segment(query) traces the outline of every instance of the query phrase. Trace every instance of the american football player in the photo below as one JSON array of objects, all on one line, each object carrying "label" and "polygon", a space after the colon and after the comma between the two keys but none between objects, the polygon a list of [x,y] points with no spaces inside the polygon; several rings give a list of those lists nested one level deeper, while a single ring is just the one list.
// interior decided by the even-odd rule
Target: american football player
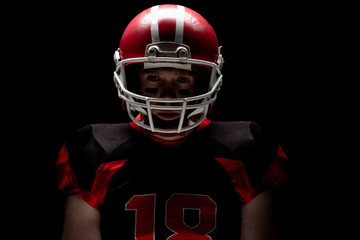
[{"label": "american football player", "polygon": [[122,36],[119,47],[114,54],[115,65],[114,80],[120,98],[130,118],[130,123],[88,125],[77,131],[66,140],[60,152],[57,164],[59,187],[67,193],[63,240],[133,239],[140,240],[186,240],[236,239],[250,240],[276,239],[272,216],[272,189],[287,179],[283,166],[286,156],[276,141],[254,122],[223,122],[211,121],[207,116],[222,85],[223,77],[221,71],[224,61],[215,32],[208,22],[198,13],[184,6],[167,4],[155,6],[141,12],[129,23]]}]

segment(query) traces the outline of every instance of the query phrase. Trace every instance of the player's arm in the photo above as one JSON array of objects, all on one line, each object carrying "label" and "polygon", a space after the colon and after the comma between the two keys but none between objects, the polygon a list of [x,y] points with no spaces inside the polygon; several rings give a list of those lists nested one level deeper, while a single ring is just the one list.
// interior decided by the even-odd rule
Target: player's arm
[{"label": "player's arm", "polygon": [[65,209],[64,227],[63,231],[62,240],[101,240],[100,225],[100,212],[96,209],[87,204],[86,202],[75,196],[71,195],[67,197]]},{"label": "player's arm", "polygon": [[268,190],[261,193],[248,203],[242,208],[242,215],[241,240],[276,240],[277,238],[275,233],[275,229],[273,220],[272,215],[272,190]]}]

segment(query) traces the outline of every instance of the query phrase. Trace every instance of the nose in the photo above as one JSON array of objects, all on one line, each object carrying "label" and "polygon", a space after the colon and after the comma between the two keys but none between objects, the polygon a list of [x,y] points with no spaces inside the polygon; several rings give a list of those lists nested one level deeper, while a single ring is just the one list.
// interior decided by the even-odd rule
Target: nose
[{"label": "nose", "polygon": [[177,93],[176,86],[170,81],[166,81],[160,86],[159,90],[160,98],[166,98],[170,99],[173,98],[177,98]]}]

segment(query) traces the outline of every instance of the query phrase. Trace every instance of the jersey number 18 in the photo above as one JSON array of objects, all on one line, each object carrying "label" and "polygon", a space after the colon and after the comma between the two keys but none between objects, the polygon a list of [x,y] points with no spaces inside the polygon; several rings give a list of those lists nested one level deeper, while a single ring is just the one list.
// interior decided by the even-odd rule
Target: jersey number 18
[{"label": "jersey number 18", "polygon": [[[185,239],[202,240],[212,240],[207,234],[211,233],[216,227],[216,204],[209,196],[205,195],[181,194],[175,193],[166,201],[165,218],[165,223],[166,227],[175,233],[166,239],[169,240],[181,240]],[[147,195],[135,195],[128,201],[125,207],[126,210],[136,210],[135,231],[135,240],[155,240],[154,234],[155,220],[156,194],[149,194]],[[199,218],[198,222],[195,226],[191,227],[185,223],[184,218],[185,214],[185,210],[198,210]]]}]

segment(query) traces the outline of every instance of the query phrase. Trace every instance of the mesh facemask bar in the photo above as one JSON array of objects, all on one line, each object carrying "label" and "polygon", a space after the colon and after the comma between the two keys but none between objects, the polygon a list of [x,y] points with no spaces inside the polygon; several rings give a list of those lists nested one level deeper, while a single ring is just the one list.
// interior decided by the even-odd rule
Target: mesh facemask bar
[{"label": "mesh facemask bar", "polygon": [[185,115],[187,102],[186,99],[184,99],[182,107],[182,110],[180,118],[177,132],[180,133],[183,125]]},{"label": "mesh facemask bar", "polygon": [[150,124],[151,131],[154,131],[154,124],[153,122],[151,110],[150,99],[148,99],[146,100],[147,110],[149,120],[149,124]]},{"label": "mesh facemask bar", "polygon": [[[125,64],[150,62],[148,57],[144,57],[142,58],[135,58],[123,60],[118,62],[114,74],[114,80],[118,88],[118,96],[126,102],[126,104],[128,113],[132,121],[145,129],[157,132],[170,133],[177,133],[191,129],[199,125],[205,118],[208,111],[209,104],[213,103],[216,99],[217,92],[221,86],[222,78],[221,72],[219,66],[215,63],[194,59],[183,59],[168,57],[157,57],[151,60],[152,63],[160,62],[164,63],[169,62],[180,64],[190,64],[201,65],[211,67],[211,74],[208,92],[203,94],[186,98],[174,99],[151,98],[131,92],[127,89],[125,69]],[[155,128],[151,111],[152,109],[161,110],[176,110],[181,111],[179,122],[177,129],[167,129]],[[148,117],[149,125],[145,124],[144,119],[140,122],[136,118],[134,115],[134,110]],[[187,117],[188,122],[192,122],[188,125],[183,127],[186,115],[186,110],[194,109]],[[195,122],[191,121],[190,117],[202,113],[202,116]],[[164,103],[168,103],[171,104],[165,106]],[[176,103],[181,105],[171,105]]]},{"label": "mesh facemask bar", "polygon": [[211,91],[212,86],[214,86],[216,79],[216,72],[217,68],[213,67],[212,70],[211,74],[209,87],[208,91]]}]

